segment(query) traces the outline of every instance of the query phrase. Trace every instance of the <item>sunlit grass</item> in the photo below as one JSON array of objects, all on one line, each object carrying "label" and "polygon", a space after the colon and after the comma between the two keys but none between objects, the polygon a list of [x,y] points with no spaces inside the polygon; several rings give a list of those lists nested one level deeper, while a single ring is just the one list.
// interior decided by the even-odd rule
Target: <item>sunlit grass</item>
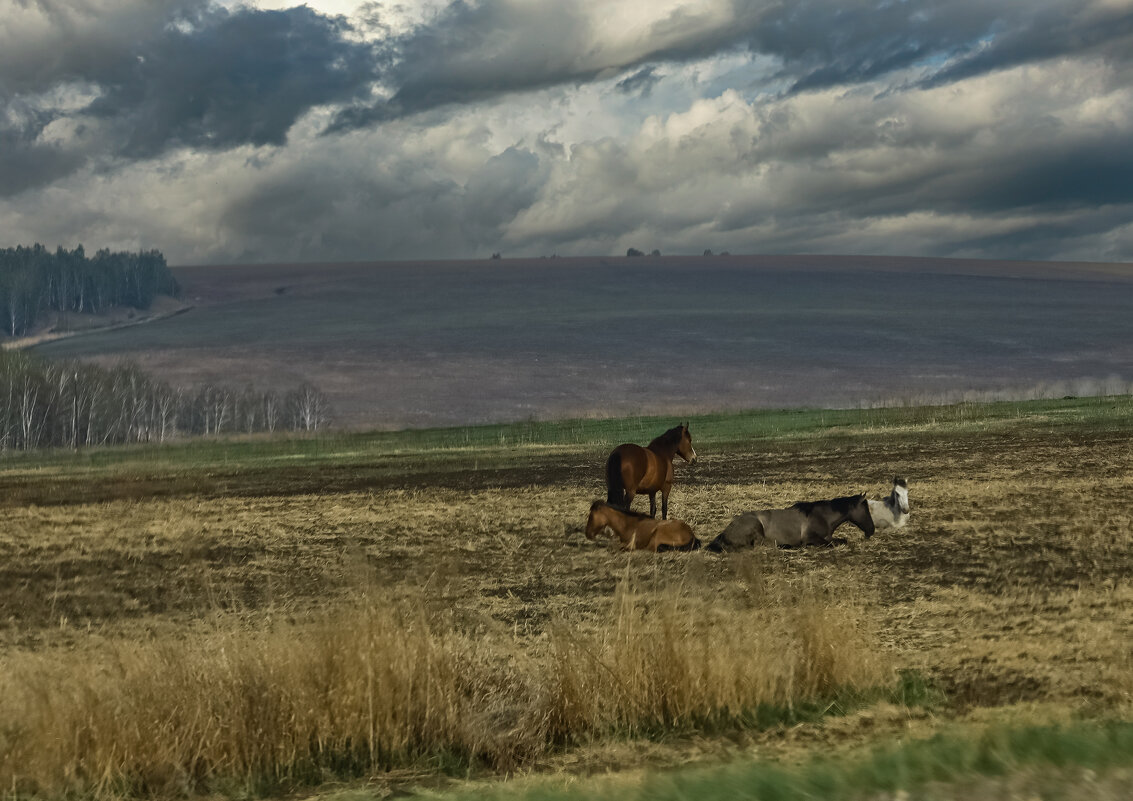
[{"label": "sunlit grass", "polygon": [[193,794],[237,787],[255,794],[412,765],[513,769],[556,746],[600,736],[630,736],[692,727],[706,721],[737,729],[783,718],[767,712],[891,683],[892,673],[851,609],[786,589],[759,609],[715,615],[681,594],[641,595],[623,586],[609,616],[593,628],[564,622],[551,628],[548,641],[468,633],[421,601],[374,603],[327,612],[308,624],[285,624],[252,633],[235,627],[204,636],[95,643],[75,652],[12,653],[0,660],[0,787],[27,797],[90,795],[100,798]]}]

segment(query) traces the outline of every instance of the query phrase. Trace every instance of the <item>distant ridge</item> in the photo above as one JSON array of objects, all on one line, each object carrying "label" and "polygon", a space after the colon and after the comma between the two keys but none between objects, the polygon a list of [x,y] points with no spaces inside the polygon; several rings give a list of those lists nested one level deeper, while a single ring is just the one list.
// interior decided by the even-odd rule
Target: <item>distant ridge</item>
[{"label": "distant ridge", "polygon": [[958,400],[1096,394],[1133,380],[1133,293],[1123,286],[1133,279],[1133,265],[880,256],[674,255],[670,256],[523,258],[183,266],[171,268],[194,312],[137,326],[36,345],[37,353],[112,363],[126,357],[173,385],[192,387],[210,382],[282,390],[307,382],[325,392],[339,423],[352,428],[393,428],[572,417],[672,414],[746,408],[833,408]]}]

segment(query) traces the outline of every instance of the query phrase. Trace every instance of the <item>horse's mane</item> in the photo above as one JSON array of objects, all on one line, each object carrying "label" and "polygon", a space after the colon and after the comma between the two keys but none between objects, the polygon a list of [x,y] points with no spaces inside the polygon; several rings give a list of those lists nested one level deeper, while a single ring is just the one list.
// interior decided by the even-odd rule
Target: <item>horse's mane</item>
[{"label": "horse's mane", "polygon": [[648,447],[652,447],[655,445],[668,445],[677,446],[680,442],[683,425],[678,425],[661,434],[650,442]]},{"label": "horse's mane", "polygon": [[591,512],[601,507],[608,507],[631,518],[642,519],[650,518],[650,515],[632,510],[620,505],[612,504],[602,500],[597,500],[592,503]]},{"label": "horse's mane", "polygon": [[823,501],[800,501],[793,504],[790,508],[795,509],[807,515],[811,514],[817,506],[828,506],[838,513],[843,513],[848,512],[850,508],[865,496],[860,495],[845,496]]},{"label": "horse's mane", "polygon": [[894,485],[907,489],[908,487],[906,480],[904,478],[896,477],[894,480]]}]

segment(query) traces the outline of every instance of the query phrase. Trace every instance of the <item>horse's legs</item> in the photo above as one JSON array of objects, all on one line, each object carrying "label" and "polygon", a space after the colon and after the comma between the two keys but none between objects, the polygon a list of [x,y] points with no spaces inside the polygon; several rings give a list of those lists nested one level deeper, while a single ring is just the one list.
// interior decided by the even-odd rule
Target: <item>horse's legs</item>
[{"label": "horse's legs", "polygon": [[656,517],[656,492],[649,492],[650,510],[650,517]]},{"label": "horse's legs", "polygon": [[662,520],[667,519],[667,504],[668,500],[669,488],[664,486],[661,491],[662,497]]},{"label": "horse's legs", "polygon": [[832,545],[831,538],[831,533],[828,526],[812,521],[807,527],[806,534],[803,541],[803,545],[815,545],[828,546]]}]

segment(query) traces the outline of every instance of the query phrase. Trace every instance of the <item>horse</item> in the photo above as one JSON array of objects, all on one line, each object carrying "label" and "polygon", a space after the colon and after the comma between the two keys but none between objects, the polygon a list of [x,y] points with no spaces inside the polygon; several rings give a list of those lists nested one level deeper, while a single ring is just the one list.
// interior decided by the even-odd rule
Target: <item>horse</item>
[{"label": "horse", "polygon": [[820,545],[829,546],[834,544],[833,532],[844,522],[849,521],[862,530],[868,539],[875,530],[868,503],[864,493],[817,502],[798,502],[788,508],[748,512],[736,516],[720,535],[707,546],[707,550],[715,552],[730,551],[763,543],[774,544],[781,547],[798,547],[808,545]]},{"label": "horse", "polygon": [[908,486],[906,480],[896,476],[893,480],[893,489],[890,495],[881,501],[870,500],[869,504],[871,516],[878,530],[895,529],[901,528],[906,524],[910,510],[910,506],[908,498]]},{"label": "horse", "polygon": [[609,454],[606,464],[607,503],[630,508],[633,497],[637,494],[648,494],[650,503],[650,517],[656,517],[656,493],[660,490],[662,497],[662,519],[667,519],[667,503],[673,480],[673,459],[676,454],[690,464],[694,464],[697,458],[687,422],[670,429],[654,439],[644,448],[633,443],[620,444]]},{"label": "horse", "polygon": [[656,552],[668,550],[690,551],[699,549],[701,544],[688,524],[680,520],[658,520],[645,514],[623,509],[597,499],[591,506],[585,532],[587,540],[594,540],[597,535],[604,532],[620,538],[624,550],[648,550]]}]

